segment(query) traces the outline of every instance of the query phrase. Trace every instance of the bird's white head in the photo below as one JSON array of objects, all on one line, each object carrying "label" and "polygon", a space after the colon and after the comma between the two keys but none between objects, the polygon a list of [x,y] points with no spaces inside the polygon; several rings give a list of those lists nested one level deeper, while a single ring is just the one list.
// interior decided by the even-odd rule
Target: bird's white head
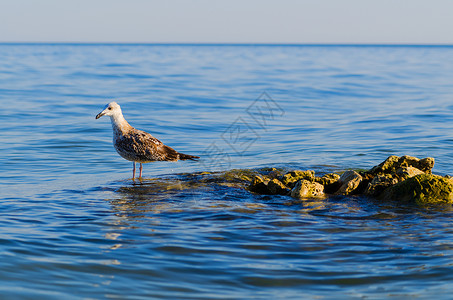
[{"label": "bird's white head", "polygon": [[98,119],[104,115],[109,116],[121,115],[122,114],[120,106],[115,102],[110,102],[110,103],[106,105],[104,109],[100,113],[96,115],[96,119]]}]

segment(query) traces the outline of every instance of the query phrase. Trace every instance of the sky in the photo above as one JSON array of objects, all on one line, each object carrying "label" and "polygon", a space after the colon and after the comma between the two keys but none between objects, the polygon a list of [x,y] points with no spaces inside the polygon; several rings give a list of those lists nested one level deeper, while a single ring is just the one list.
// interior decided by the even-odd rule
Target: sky
[{"label": "sky", "polygon": [[0,0],[0,42],[54,42],[119,43],[274,43],[307,44],[453,44],[453,0],[75,0]]}]

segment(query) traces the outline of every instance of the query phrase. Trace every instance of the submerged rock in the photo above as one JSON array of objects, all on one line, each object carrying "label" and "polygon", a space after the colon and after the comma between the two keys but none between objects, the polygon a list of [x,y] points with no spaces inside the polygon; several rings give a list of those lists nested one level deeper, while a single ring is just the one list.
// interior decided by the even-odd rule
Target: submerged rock
[{"label": "submerged rock", "polygon": [[218,174],[219,179],[224,180],[230,182],[250,182],[258,173],[257,171],[248,169],[234,169],[227,171]]},{"label": "submerged rock", "polygon": [[453,204],[453,183],[451,179],[433,174],[419,174],[392,186],[383,193],[380,198],[394,200],[404,202],[413,202],[421,206],[436,204]]},{"label": "submerged rock", "polygon": [[324,197],[324,186],[321,184],[316,182],[312,182],[304,179],[297,181],[297,182],[294,187],[291,191],[291,197],[300,199],[303,198],[315,198]]}]

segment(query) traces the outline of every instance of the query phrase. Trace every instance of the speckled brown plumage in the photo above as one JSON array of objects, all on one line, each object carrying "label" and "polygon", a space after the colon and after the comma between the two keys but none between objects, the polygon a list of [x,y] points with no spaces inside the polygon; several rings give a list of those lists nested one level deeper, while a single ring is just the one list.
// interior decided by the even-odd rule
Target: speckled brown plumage
[{"label": "speckled brown plumage", "polygon": [[199,157],[183,154],[178,152],[172,148],[163,144],[163,143],[150,134],[140,130],[135,129],[131,127],[131,129],[123,133],[115,133],[114,138],[114,146],[118,153],[124,158],[128,160],[142,163],[146,163],[154,161],[172,161],[192,159],[196,159]]},{"label": "speckled brown plumage", "polygon": [[112,102],[107,105],[103,111],[96,116],[96,120],[104,115],[110,116],[113,129],[113,143],[116,150],[120,156],[127,160],[134,162],[133,177],[135,177],[135,164],[136,162],[140,163],[140,178],[142,173],[142,163],[146,163],[154,161],[166,161],[189,160],[195,160],[199,158],[198,156],[189,155],[178,152],[172,148],[163,144],[163,143],[149,133],[133,128],[123,117],[120,106],[116,102]]}]

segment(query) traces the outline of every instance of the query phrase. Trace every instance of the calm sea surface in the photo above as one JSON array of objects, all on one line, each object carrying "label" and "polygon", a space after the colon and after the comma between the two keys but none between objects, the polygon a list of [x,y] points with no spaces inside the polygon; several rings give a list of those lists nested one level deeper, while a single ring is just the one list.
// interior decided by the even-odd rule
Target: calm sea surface
[{"label": "calm sea surface", "polygon": [[[453,291],[453,234],[451,209],[424,209],[358,197],[334,197],[321,201],[295,201],[289,197],[255,195],[240,189],[215,185],[187,185],[183,173],[274,166],[291,169],[313,169],[319,174],[351,168],[370,168],[393,154],[436,158],[434,173],[453,174],[453,47],[303,46],[78,45],[0,45],[0,299],[92,299],[115,298],[142,299],[305,299],[451,298]],[[112,99],[119,103],[127,120],[135,127],[149,132],[181,152],[203,156],[199,162],[151,163],[144,166],[143,182],[131,181],[131,163],[119,157],[112,146],[112,129],[107,116],[95,121],[94,117]]]}]

